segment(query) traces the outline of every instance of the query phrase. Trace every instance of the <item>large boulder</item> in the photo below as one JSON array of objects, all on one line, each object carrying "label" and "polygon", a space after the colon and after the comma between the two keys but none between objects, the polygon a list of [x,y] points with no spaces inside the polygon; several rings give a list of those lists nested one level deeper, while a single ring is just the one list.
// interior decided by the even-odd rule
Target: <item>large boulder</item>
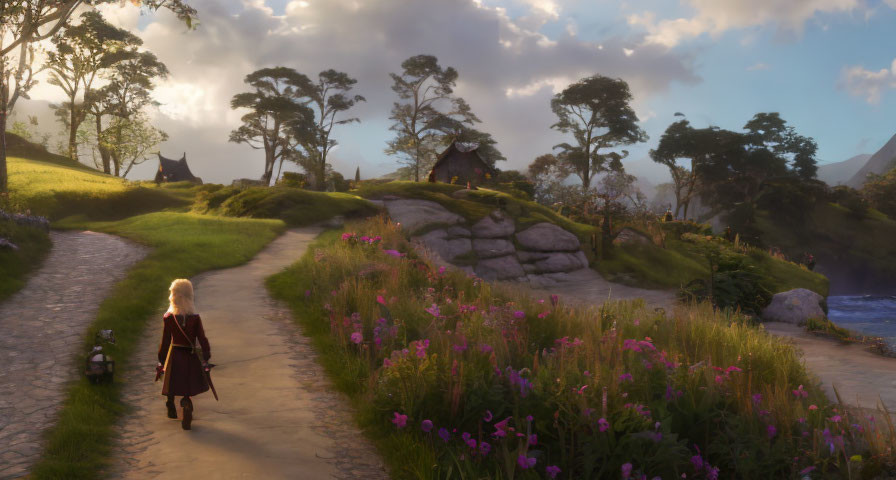
[{"label": "large boulder", "polygon": [[437,256],[436,261],[452,262],[458,257],[469,254],[472,249],[472,244],[470,238],[449,238],[445,229],[437,229],[418,237],[414,237],[412,240],[416,245],[420,246],[428,253],[432,256]]},{"label": "large boulder", "polygon": [[575,252],[580,250],[580,243],[577,237],[571,233],[551,223],[543,222],[535,225],[516,234],[517,241],[524,249],[529,250],[546,252],[557,251]]},{"label": "large boulder", "polygon": [[588,262],[583,252],[579,251],[574,253],[560,252],[550,253],[547,258],[535,262],[536,273],[548,273],[569,272],[588,267]]},{"label": "large boulder", "polygon": [[499,210],[495,210],[472,226],[472,233],[474,237],[481,238],[502,238],[511,236],[515,230],[515,225],[513,219],[508,216],[503,212]]},{"label": "large boulder", "polygon": [[531,252],[523,250],[517,250],[517,256],[520,261],[524,263],[532,263],[541,260],[547,259],[550,255],[550,253],[544,252]]},{"label": "large boulder", "polygon": [[476,274],[483,279],[488,280],[506,280],[517,279],[526,275],[515,255],[507,255],[507,256],[485,259],[481,260],[475,267]]},{"label": "large boulder", "polygon": [[612,241],[613,245],[624,245],[635,244],[644,245],[651,244],[652,240],[643,233],[627,227],[621,230]]},{"label": "large boulder", "polygon": [[449,211],[436,202],[427,200],[405,199],[399,199],[384,202],[391,218],[398,223],[408,232],[413,233],[431,226],[450,226],[464,223],[464,218]]},{"label": "large boulder", "polygon": [[446,230],[449,238],[471,238],[471,231],[465,227],[459,226],[454,226]]},{"label": "large boulder", "polygon": [[762,321],[777,322],[782,322],[799,325],[804,325],[811,318],[827,318],[823,307],[825,299],[820,295],[810,290],[800,288],[775,294],[771,302],[762,312]]},{"label": "large boulder", "polygon": [[476,238],[472,240],[473,248],[479,258],[492,258],[515,254],[516,251],[514,245],[507,240],[499,238]]}]

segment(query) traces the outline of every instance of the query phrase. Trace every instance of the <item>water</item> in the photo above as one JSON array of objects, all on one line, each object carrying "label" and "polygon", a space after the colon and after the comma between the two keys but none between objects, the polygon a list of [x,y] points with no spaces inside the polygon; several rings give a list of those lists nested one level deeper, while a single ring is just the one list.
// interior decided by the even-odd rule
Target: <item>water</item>
[{"label": "water", "polygon": [[896,296],[882,295],[857,295],[855,296],[830,296],[827,300],[829,312],[829,319],[838,325],[865,335],[882,337],[888,340],[891,346],[896,347]]}]

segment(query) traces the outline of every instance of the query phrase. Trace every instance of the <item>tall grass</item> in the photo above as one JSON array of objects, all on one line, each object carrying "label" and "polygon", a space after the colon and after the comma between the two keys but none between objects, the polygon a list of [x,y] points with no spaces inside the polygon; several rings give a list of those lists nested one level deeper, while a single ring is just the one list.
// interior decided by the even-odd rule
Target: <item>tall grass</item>
[{"label": "tall grass", "polygon": [[[177,213],[152,213],[114,222],[60,225],[75,228],[87,228],[123,236],[152,247],[151,253],[128,272],[126,278],[117,284],[101,305],[96,318],[85,335],[84,352],[98,329],[114,329],[117,344],[105,347],[115,360],[119,375],[130,366],[131,357],[148,319],[160,311],[167,297],[167,288],[173,278],[187,278],[207,270],[238,265],[250,259],[285,228],[283,223],[275,220],[238,219]],[[71,384],[57,423],[48,433],[46,450],[28,478],[41,479],[95,479],[108,461],[114,424],[124,408],[120,398],[122,384],[93,385],[83,378]]]},{"label": "tall grass", "polygon": [[749,324],[745,318],[720,313],[705,305],[683,307],[668,316],[645,309],[641,302],[607,304],[598,309],[577,309],[558,304],[556,298],[535,299],[494,288],[456,272],[438,270],[417,257],[394,225],[380,219],[356,225],[357,234],[325,238],[294,266],[268,280],[272,292],[289,301],[337,386],[353,398],[362,424],[379,445],[396,478],[664,478],[744,478],[852,478],[875,472],[896,473],[896,433],[827,400],[792,348]]}]

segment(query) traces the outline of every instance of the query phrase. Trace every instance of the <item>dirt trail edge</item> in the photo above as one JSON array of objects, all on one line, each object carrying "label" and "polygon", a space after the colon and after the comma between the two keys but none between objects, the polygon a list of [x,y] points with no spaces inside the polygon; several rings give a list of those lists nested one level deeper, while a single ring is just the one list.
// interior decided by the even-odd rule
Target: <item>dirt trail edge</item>
[{"label": "dirt trail edge", "polygon": [[808,369],[822,381],[823,387],[831,399],[836,400],[833,389],[835,387],[845,403],[869,409],[876,409],[880,399],[891,413],[896,412],[896,359],[885,357],[869,352],[861,345],[845,343],[819,337],[805,331],[803,327],[777,322],[768,322],[763,325],[769,333],[786,338],[802,350],[805,363]]},{"label": "dirt trail edge", "polygon": [[160,384],[153,383],[156,354],[161,336],[161,317],[149,327],[134,358],[141,368],[134,369],[125,392],[125,400],[134,410],[122,420],[114,465],[108,476],[115,478],[136,478],[193,479],[198,475],[218,479],[320,479],[387,478],[381,459],[355,426],[346,400],[333,390],[316,358],[309,341],[301,335],[287,307],[269,297],[263,280],[299,259],[322,229],[311,227],[287,231],[247,264],[239,267],[206,273],[194,278],[196,303],[212,350],[213,379],[221,400],[216,403],[210,391],[194,398],[195,411],[192,431],[182,431],[180,421],[167,418]]},{"label": "dirt trail edge", "polygon": [[86,329],[94,320],[100,304],[116,282],[124,278],[129,268],[144,257],[148,250],[144,247],[111,235],[87,231],[50,232],[53,244],[50,253],[38,270],[31,275],[24,287],[0,305],[0,437],[0,479],[17,478],[25,475],[38,458],[42,450],[42,433],[54,424],[66,394],[66,384],[82,375],[84,364],[75,360],[83,345],[82,341]]}]

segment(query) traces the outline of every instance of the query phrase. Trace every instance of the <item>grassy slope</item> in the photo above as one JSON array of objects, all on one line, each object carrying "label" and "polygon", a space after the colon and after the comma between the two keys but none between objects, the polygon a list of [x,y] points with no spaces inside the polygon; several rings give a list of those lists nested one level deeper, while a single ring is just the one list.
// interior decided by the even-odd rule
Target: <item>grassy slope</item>
[{"label": "grassy slope", "polygon": [[18,250],[0,248],[0,303],[24,286],[27,275],[38,266],[50,250],[51,242],[46,232],[41,229],[18,225],[14,222],[0,219],[0,238],[6,238],[18,246]]},{"label": "grassy slope", "polygon": [[[64,222],[61,227],[90,229],[120,235],[152,247],[151,253],[130,270],[126,278],[115,286],[110,296],[103,301],[96,318],[85,336],[83,351],[87,351],[97,329],[112,328],[116,333],[117,345],[106,347],[115,360],[119,379],[128,366],[129,361],[148,319],[160,311],[167,296],[167,288],[173,278],[188,278],[206,270],[230,267],[246,262],[285,229],[283,222],[272,220],[239,219],[170,212],[161,212],[142,215],[115,222],[78,223],[73,221]],[[48,432],[47,445],[42,458],[34,468],[31,479],[93,479],[108,461],[114,424],[124,408],[120,400],[121,384],[94,386],[82,378],[69,387],[67,398],[56,425]]]},{"label": "grassy slope", "polygon": [[[380,198],[387,195],[430,200],[439,203],[449,210],[462,216],[473,223],[497,208],[504,208],[522,228],[540,222],[549,222],[560,226],[578,236],[583,245],[590,245],[592,234],[599,233],[596,227],[574,222],[539,204],[515,198],[507,194],[485,189],[457,194],[463,187],[449,184],[400,181],[362,185],[357,194],[367,198]],[[584,248],[593,268],[605,276],[638,286],[654,288],[678,288],[696,278],[706,278],[710,275],[706,260],[673,235],[666,235],[666,248],[649,245],[628,245],[614,248],[612,257],[602,260],[595,260],[593,250]],[[795,264],[779,261],[758,251],[754,258],[755,263],[770,276],[772,283],[780,292],[800,287],[810,289],[827,296],[828,287],[826,279],[822,276],[808,271]]]},{"label": "grassy slope", "polygon": [[113,177],[87,168],[16,157],[9,157],[8,161],[9,183],[12,199],[16,203],[31,210],[32,214],[45,216],[53,221],[72,215],[87,213],[92,220],[115,220],[138,214],[170,208],[187,206],[192,202],[182,189],[140,184]]}]

